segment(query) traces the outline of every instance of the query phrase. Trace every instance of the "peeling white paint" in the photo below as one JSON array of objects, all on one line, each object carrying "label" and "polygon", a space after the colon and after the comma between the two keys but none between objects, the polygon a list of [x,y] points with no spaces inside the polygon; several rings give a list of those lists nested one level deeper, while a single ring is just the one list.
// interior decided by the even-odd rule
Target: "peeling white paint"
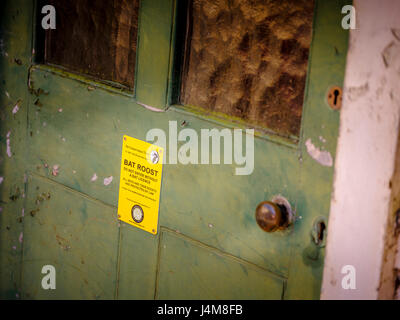
[{"label": "peeling white paint", "polygon": [[63,110],[62,108],[59,108],[58,111],[59,112],[61,113]]},{"label": "peeling white paint", "polygon": [[19,107],[18,102],[14,107],[12,111],[13,114],[15,114],[19,111]]},{"label": "peeling white paint", "polygon": [[10,139],[11,131],[8,131],[7,136],[6,142],[7,148],[6,152],[7,152],[8,157],[10,157],[11,159],[12,155],[10,143]]},{"label": "peeling white paint", "polygon": [[308,154],[316,161],[320,164],[324,166],[331,167],[333,164],[333,160],[331,155],[329,151],[323,151],[318,148],[312,143],[311,138],[308,138],[305,143],[307,150]]},{"label": "peeling white paint", "polygon": [[22,209],[21,216],[24,217],[24,216],[25,211],[23,207]]},{"label": "peeling white paint", "polygon": [[18,239],[21,244],[23,241],[23,232],[21,232],[19,236],[19,239]]},{"label": "peeling white paint", "polygon": [[9,98],[10,98],[10,94],[6,91],[5,90],[5,95]]},{"label": "peeling white paint", "polygon": [[4,179],[4,177],[0,177],[0,183],[1,185]]},{"label": "peeling white paint", "polygon": [[150,106],[143,103],[138,102],[136,103],[147,109],[154,112],[165,112],[165,110],[161,110],[155,107]]},{"label": "peeling white paint", "polygon": [[112,181],[113,180],[113,176],[111,176],[107,178],[104,178],[104,184],[105,186],[109,185]]},{"label": "peeling white paint", "polygon": [[53,165],[52,172],[52,174],[53,176],[57,176],[59,173],[59,165],[55,164],[57,165]]},{"label": "peeling white paint", "polygon": [[98,177],[96,173],[95,172],[91,179],[92,182],[96,181]]}]

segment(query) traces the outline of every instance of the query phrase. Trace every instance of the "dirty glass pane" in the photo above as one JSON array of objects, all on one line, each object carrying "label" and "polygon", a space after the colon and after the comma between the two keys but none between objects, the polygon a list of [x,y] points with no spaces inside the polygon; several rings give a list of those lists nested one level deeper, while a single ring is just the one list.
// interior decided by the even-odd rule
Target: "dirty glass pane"
[{"label": "dirty glass pane", "polygon": [[181,103],[223,113],[233,117],[243,119],[248,123],[270,129],[281,135],[290,136],[298,136],[299,134],[310,44],[311,40],[314,0],[192,0],[188,10],[188,22],[184,63],[182,76]]},{"label": "dirty glass pane", "polygon": [[90,75],[100,79],[120,83],[130,88],[134,87],[134,75],[136,56],[139,0],[114,0],[102,1],[80,0],[47,0],[45,4],[53,5],[56,10],[56,30],[46,30],[45,35],[44,63],[62,66],[72,71]]}]

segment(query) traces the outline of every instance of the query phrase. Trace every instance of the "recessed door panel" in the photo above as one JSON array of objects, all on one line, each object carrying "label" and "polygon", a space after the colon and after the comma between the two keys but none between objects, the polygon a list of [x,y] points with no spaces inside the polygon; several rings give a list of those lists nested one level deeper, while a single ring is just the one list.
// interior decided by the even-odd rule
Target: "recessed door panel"
[{"label": "recessed door panel", "polygon": [[159,273],[156,299],[216,299],[220,300],[239,299],[281,299],[284,287],[284,280],[258,267],[184,237],[175,234],[169,231],[164,231],[162,235]]},{"label": "recessed door panel", "polygon": [[[28,179],[28,190],[24,221],[24,230],[19,239],[24,242],[23,251],[23,260],[22,281],[23,299],[114,299],[117,276],[117,265],[119,230],[114,208],[105,205],[81,195],[74,191],[35,175],[30,175]],[[42,280],[49,272],[42,273],[42,268],[47,265],[55,267],[55,290],[45,290],[42,286]]]}]

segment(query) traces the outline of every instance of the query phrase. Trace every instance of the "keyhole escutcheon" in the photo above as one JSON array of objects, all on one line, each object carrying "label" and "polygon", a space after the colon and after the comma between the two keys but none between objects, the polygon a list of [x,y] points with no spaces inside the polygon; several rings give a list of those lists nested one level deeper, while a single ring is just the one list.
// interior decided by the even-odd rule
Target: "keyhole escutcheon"
[{"label": "keyhole escutcheon", "polygon": [[342,88],[341,88],[337,86],[334,86],[330,88],[327,94],[327,101],[329,106],[334,110],[338,110],[341,108],[342,102]]}]

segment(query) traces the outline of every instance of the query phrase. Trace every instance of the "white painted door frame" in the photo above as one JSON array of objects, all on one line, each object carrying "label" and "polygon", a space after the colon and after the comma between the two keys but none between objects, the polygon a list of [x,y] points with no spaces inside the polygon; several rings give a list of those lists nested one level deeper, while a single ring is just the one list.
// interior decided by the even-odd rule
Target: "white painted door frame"
[{"label": "white painted door frame", "polygon": [[[343,104],[341,112],[337,154],[335,162],[334,190],[332,194],[321,299],[368,299],[389,298],[388,294],[379,291],[384,275],[385,264],[389,264],[389,269],[393,270],[394,260],[383,263],[384,254],[387,247],[387,237],[392,227],[390,218],[394,209],[390,202],[393,192],[393,175],[395,168],[396,149],[398,145],[400,116],[400,0],[355,0],[353,4],[356,10],[356,29],[350,31],[350,38],[344,86]],[[349,272],[349,268],[344,275],[341,270],[347,265],[354,266],[355,274],[355,289],[345,289],[342,285],[343,279]]]}]

